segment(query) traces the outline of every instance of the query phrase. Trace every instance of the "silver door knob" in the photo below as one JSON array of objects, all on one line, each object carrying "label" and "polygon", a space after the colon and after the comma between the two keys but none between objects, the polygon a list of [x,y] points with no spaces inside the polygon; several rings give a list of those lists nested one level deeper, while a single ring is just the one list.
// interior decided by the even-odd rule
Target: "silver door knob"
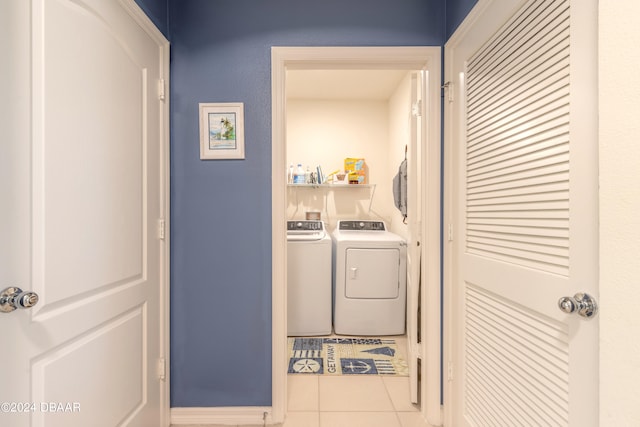
[{"label": "silver door knob", "polygon": [[589,318],[594,316],[598,312],[598,307],[595,299],[587,293],[578,293],[571,297],[563,297],[558,300],[558,306],[560,310],[568,314],[571,314],[577,312],[580,316]]},{"label": "silver door knob", "polygon": [[37,294],[33,292],[24,291],[17,287],[9,287],[0,292],[0,312],[7,313],[11,312],[17,309],[23,309],[30,308],[37,304],[39,298]]}]

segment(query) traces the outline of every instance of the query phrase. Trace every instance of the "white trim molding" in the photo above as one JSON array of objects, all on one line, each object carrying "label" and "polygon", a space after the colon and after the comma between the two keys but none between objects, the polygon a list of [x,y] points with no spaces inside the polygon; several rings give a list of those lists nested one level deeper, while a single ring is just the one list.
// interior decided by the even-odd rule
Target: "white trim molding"
[{"label": "white trim molding", "polygon": [[203,425],[207,424],[236,426],[239,425],[261,425],[274,423],[271,414],[271,407],[259,407],[179,407],[171,408],[171,425]]},{"label": "white trim molding", "polygon": [[160,193],[161,213],[162,217],[157,219],[163,221],[164,227],[160,259],[161,264],[159,302],[160,314],[160,344],[159,365],[163,372],[158,372],[163,382],[160,395],[161,426],[166,427],[170,425],[171,412],[170,403],[170,274],[170,134],[170,43],[146,14],[134,0],[119,0],[119,2],[127,12],[157,44],[160,50],[160,82],[163,86],[164,94],[162,100],[159,135],[160,139]]},{"label": "white trim molding", "polygon": [[434,270],[427,278],[429,299],[422,311],[431,314],[426,333],[435,347],[427,347],[426,340],[422,342],[422,379],[426,378],[428,364],[433,364],[429,371],[431,388],[427,389],[424,381],[421,392],[424,399],[433,399],[432,403],[422,404],[422,415],[438,425],[441,418],[440,395],[440,382],[432,375],[440,370],[440,270],[439,266],[440,248],[440,104],[441,47],[382,47],[272,47],[271,53],[272,87],[272,420],[276,423],[283,423],[287,410],[287,344],[286,327],[287,323],[286,276],[286,191],[285,174],[280,172],[286,170],[286,101],[285,97],[286,71],[294,69],[318,70],[325,69],[391,69],[424,70],[429,72],[429,85],[432,89],[428,101],[429,125],[426,130],[429,147],[425,150],[430,156],[428,163],[429,172],[422,186],[427,192],[424,197],[436,201],[422,218],[426,232],[422,235],[434,239],[422,248],[429,253],[428,266]]}]

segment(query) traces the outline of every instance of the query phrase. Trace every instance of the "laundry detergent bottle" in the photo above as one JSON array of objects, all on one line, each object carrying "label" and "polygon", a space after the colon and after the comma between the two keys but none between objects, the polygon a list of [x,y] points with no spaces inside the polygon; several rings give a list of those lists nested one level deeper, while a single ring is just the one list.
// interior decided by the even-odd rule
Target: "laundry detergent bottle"
[{"label": "laundry detergent bottle", "polygon": [[305,173],[303,169],[301,164],[298,164],[296,170],[294,174],[294,184],[304,184],[305,182]]}]

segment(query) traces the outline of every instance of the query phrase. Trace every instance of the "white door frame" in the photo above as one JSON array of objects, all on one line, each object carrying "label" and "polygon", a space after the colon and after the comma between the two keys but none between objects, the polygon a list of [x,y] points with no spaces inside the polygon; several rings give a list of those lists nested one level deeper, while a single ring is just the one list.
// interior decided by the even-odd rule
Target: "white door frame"
[{"label": "white door frame", "polygon": [[162,427],[169,427],[171,423],[170,408],[170,267],[170,98],[169,93],[170,83],[170,43],[140,7],[134,0],[119,0],[123,7],[138,24],[159,46],[160,66],[160,74],[161,80],[158,84],[158,96],[162,101],[160,124],[160,164],[159,171],[161,211],[163,215],[158,221],[158,237],[164,241],[160,251],[160,287],[159,291],[160,335],[160,345],[157,372],[162,384],[160,405]]},{"label": "white door frame", "polygon": [[[400,69],[428,71],[428,88],[439,88],[441,80],[441,47],[272,47],[272,64],[272,405],[269,423],[283,423],[287,410],[287,390],[286,237],[286,103],[285,90],[287,69]],[[423,149],[426,169],[423,174],[423,200],[431,201],[423,210],[423,279],[427,284],[422,296],[423,330],[424,339],[418,351],[422,359],[422,394],[423,398],[422,415],[435,425],[441,424],[440,389],[440,156],[440,90],[423,100],[425,114],[427,147]]]}]

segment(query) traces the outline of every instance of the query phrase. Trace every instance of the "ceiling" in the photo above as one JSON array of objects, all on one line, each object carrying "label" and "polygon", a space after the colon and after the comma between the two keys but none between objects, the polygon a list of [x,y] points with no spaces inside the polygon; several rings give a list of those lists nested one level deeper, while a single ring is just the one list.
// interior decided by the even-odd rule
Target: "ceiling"
[{"label": "ceiling", "polygon": [[288,70],[286,78],[286,95],[288,99],[343,99],[388,100],[409,71],[406,70]]}]

